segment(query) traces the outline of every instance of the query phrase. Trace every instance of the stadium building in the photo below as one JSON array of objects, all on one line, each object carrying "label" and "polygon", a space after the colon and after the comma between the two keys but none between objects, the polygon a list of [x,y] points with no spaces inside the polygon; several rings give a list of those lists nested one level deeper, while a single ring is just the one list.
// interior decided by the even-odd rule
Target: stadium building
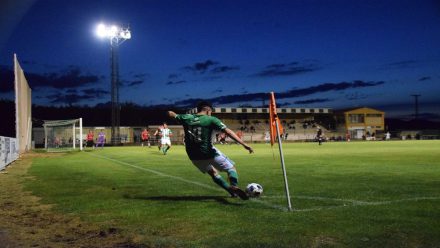
[{"label": "stadium building", "polygon": [[382,133],[385,129],[385,113],[381,111],[372,108],[362,107],[364,108],[359,108],[342,111],[335,114],[335,118],[339,118],[344,125],[346,131],[352,138],[357,139],[363,139],[372,140],[376,139],[377,134]]},{"label": "stadium building", "polygon": [[[372,140],[382,136],[384,129],[384,112],[369,108],[360,108],[343,111],[334,111],[330,108],[276,108],[284,131],[282,137],[284,141],[315,141],[317,130],[319,127],[323,132],[326,140],[335,141],[339,141],[346,140],[348,136],[352,139],[361,139]],[[247,142],[267,142],[269,130],[269,108],[229,107],[219,107],[213,109],[213,115],[220,119],[232,130],[237,133],[240,132],[243,139]],[[147,127],[135,126],[129,127],[120,127],[121,144],[133,144],[140,143],[140,138],[142,130]],[[170,119],[168,127],[173,131],[172,142],[176,144],[183,144],[184,132],[182,127]],[[111,126],[102,126],[92,127],[84,126],[83,141],[86,135],[90,130],[94,133],[96,138],[99,132],[104,132],[106,137],[107,145],[111,140]],[[33,131],[35,144],[39,147],[44,147],[44,129],[35,127]],[[61,133],[55,135],[60,137],[61,143],[69,146],[72,139],[71,131],[67,131],[65,135]],[[159,125],[149,125],[148,127],[152,144],[158,143],[158,137],[154,137],[153,134]],[[187,111],[187,113],[196,113],[198,109],[194,108]],[[220,142],[219,137],[215,136],[216,142]],[[226,139],[226,144],[233,141],[229,139]]]},{"label": "stadium building", "polygon": [[[332,109],[328,108],[277,108],[277,112],[284,129],[283,139],[291,141],[298,140],[313,140],[316,135],[316,131],[318,127],[328,131],[329,130],[335,130],[335,123]],[[240,130],[244,135],[244,140],[255,142],[264,141],[266,136],[269,131],[269,108],[250,108],[221,107],[219,108],[214,108],[213,115],[220,119],[232,130],[237,132]],[[188,111],[188,113],[196,113],[198,109],[194,108]]]}]

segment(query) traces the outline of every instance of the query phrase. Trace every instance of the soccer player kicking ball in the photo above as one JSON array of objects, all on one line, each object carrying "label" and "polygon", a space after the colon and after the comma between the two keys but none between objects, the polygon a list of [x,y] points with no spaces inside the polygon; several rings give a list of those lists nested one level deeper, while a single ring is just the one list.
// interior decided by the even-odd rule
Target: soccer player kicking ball
[{"label": "soccer player kicking ball", "polygon": [[[231,194],[233,197],[238,196],[244,200],[249,199],[248,195],[238,187],[238,175],[233,162],[212,145],[212,134],[214,130],[222,131],[245,148],[249,153],[253,153],[253,149],[245,143],[231,130],[216,117],[211,116],[213,110],[211,104],[207,102],[200,102],[197,106],[197,114],[177,114],[171,111],[167,111],[169,116],[176,119],[179,123],[183,125],[185,134],[185,147],[189,158],[196,167],[203,173],[208,173],[212,178],[214,182]],[[219,174],[219,171],[227,172],[230,184]]]}]

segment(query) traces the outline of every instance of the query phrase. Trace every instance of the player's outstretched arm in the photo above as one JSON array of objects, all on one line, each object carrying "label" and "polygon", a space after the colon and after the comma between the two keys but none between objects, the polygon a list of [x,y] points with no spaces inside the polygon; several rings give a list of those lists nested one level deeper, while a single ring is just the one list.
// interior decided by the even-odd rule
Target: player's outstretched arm
[{"label": "player's outstretched arm", "polygon": [[252,153],[254,152],[253,149],[237,136],[233,131],[228,128],[226,128],[222,131],[224,132],[231,138],[240,144],[247,150],[250,152],[248,153]]},{"label": "player's outstretched arm", "polygon": [[176,113],[172,111],[169,111],[167,112],[169,117],[174,118],[178,115]]}]

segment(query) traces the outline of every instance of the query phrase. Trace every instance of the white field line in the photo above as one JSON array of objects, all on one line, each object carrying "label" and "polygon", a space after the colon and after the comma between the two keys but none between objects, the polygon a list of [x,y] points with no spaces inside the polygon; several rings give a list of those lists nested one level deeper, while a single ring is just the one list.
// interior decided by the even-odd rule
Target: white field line
[{"label": "white field line", "polygon": [[[345,204],[337,206],[324,206],[305,209],[295,209],[294,211],[298,212],[317,211],[324,210],[341,208],[345,207],[364,206],[370,206],[387,205],[402,202],[414,201],[431,200],[440,200],[440,196],[426,197],[416,197],[384,201],[375,201],[371,202],[354,200],[350,199],[330,198],[324,197],[302,196],[292,196],[290,197],[300,199],[323,200],[337,201],[344,202],[352,204]],[[285,198],[285,196],[262,196],[265,198]]]},{"label": "white field line", "polygon": [[87,153],[89,155],[108,160],[114,162],[132,167],[137,169],[155,174],[159,176],[171,178],[177,180],[188,183],[197,185],[201,187],[213,190],[220,191],[224,191],[216,187],[193,181],[187,180],[181,177],[174,176],[167,174],[154,170],[142,167],[132,164],[122,161],[99,155]]},{"label": "white field line", "polygon": [[[183,182],[196,185],[207,189],[224,192],[224,190],[217,187],[211,186],[206,184],[193,181],[187,180],[181,177],[171,175],[154,170],[142,167],[122,161],[104,156],[100,155],[93,154],[87,153],[88,155],[111,161],[117,163],[124,165],[126,165],[137,169],[155,174],[164,177],[172,178],[173,179]],[[273,208],[285,211],[288,208],[277,205],[266,202],[264,202],[258,199],[250,199],[254,202],[256,202],[267,206]]]}]

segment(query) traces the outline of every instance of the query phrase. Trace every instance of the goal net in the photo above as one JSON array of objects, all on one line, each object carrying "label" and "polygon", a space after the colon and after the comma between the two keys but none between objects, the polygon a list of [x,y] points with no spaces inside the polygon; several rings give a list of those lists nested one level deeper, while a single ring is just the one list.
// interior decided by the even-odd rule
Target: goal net
[{"label": "goal net", "polygon": [[43,125],[44,129],[45,137],[45,147],[47,151],[51,151],[55,152],[58,151],[73,150],[77,149],[82,150],[83,148],[83,137],[82,122],[82,118],[77,119],[67,120],[46,120]]}]

